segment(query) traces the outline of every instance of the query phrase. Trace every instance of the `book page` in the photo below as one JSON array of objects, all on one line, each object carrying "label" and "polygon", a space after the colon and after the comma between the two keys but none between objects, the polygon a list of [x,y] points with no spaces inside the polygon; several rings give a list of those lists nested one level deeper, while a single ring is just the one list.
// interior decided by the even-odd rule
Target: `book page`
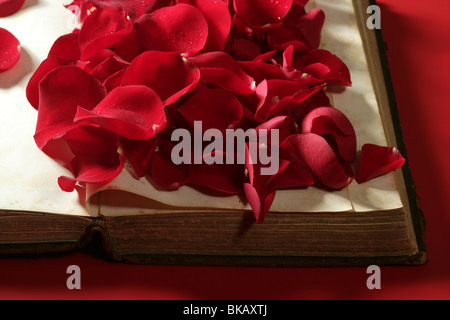
[{"label": "book page", "polygon": [[29,79],[38,66],[46,57],[54,41],[61,35],[71,32],[70,25],[71,13],[63,7],[64,1],[60,0],[40,0],[27,2],[23,8],[14,15],[0,19],[0,27],[5,28],[17,37],[21,43],[22,53],[19,62],[11,69],[0,74],[0,212],[39,212],[83,216],[89,215],[84,204],[85,196],[76,192],[68,193],[61,191],[57,183],[58,176],[71,174],[63,167],[45,155],[36,145],[33,138],[37,117],[37,112],[28,102],[25,94],[25,90]]},{"label": "book page", "polygon": [[[323,30],[321,48],[332,51],[346,63],[350,70],[353,85],[342,92],[330,94],[335,108],[344,112],[354,126],[358,141],[358,151],[366,143],[388,146],[372,83],[361,37],[357,24],[352,0],[311,0],[306,7],[308,11],[316,7],[322,9],[326,15],[326,21]],[[136,180],[125,170],[117,179],[99,189],[91,186],[88,196],[103,190],[101,202],[101,214],[108,215],[137,214],[208,210],[224,211],[229,210],[250,210],[252,209],[237,196],[219,198],[205,195],[187,186],[183,187],[176,191],[160,191],[146,179]],[[362,184],[353,181],[350,186],[340,191],[333,192],[325,191],[312,187],[300,190],[278,190],[270,212],[344,212],[353,211],[358,212],[399,209],[403,207],[396,183],[396,173],[392,172]],[[136,208],[136,203],[141,203],[142,207]],[[131,194],[136,194],[137,198],[131,198]],[[147,203],[144,198],[150,199]]]}]

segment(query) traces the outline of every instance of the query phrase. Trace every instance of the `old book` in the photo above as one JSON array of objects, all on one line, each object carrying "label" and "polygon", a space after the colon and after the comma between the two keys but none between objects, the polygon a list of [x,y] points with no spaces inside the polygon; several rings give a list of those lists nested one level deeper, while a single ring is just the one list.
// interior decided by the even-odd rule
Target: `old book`
[{"label": "old book", "polygon": [[[278,192],[264,224],[256,224],[250,207],[237,196],[221,197],[207,195],[187,186],[174,191],[161,191],[148,179],[134,179],[126,169],[108,185],[88,185],[71,193],[62,192],[57,183],[58,176],[69,174],[67,170],[38,149],[33,139],[37,115],[26,99],[25,88],[32,73],[46,56],[56,37],[71,31],[72,17],[59,1],[42,1],[2,21],[2,25],[14,33],[22,42],[22,58],[15,68],[0,74],[0,147],[0,253],[5,254],[28,254],[71,251],[84,246],[97,234],[101,237],[104,249],[114,260],[130,263],[259,266],[345,266],[401,264],[414,265],[426,263],[425,226],[407,161],[403,168],[361,184],[354,182],[341,191],[326,191],[312,187],[300,190],[285,190]],[[333,105],[345,113],[354,125],[358,141],[358,151],[365,142],[397,147],[406,158],[399,116],[397,112],[381,30],[367,28],[367,8],[375,3],[368,0],[344,0],[334,1],[317,0],[309,2],[307,9],[322,8],[327,17],[322,35],[321,48],[328,49],[340,57],[348,66],[352,75],[353,86],[340,93],[328,92]]]}]

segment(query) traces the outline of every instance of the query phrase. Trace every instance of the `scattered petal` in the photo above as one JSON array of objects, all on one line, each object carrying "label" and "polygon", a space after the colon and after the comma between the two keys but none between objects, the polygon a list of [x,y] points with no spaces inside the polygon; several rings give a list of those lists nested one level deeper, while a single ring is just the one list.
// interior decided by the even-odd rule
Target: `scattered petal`
[{"label": "scattered petal", "polygon": [[20,58],[21,54],[21,49],[19,40],[11,33],[7,29],[0,28],[0,72],[6,71],[16,65]]},{"label": "scattered petal", "polygon": [[366,144],[362,146],[359,164],[359,168],[356,176],[356,180],[358,183],[362,183],[400,168],[405,164],[405,158],[401,154],[399,150],[393,147],[387,147],[370,144]]},{"label": "scattered petal", "polygon": [[14,14],[20,10],[24,4],[25,0],[0,0],[0,18],[10,16]]}]

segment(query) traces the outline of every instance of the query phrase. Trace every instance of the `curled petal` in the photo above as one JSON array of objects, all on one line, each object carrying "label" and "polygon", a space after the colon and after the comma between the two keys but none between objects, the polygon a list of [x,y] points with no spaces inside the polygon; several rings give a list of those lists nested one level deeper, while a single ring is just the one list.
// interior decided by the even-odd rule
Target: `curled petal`
[{"label": "curled petal", "polygon": [[267,28],[272,25],[279,25],[289,12],[293,3],[293,0],[280,0],[276,1],[270,0],[234,0],[234,7],[239,18],[252,28],[261,28],[259,29]]},{"label": "curled petal", "polygon": [[90,15],[85,20],[79,34],[79,43],[81,51],[81,60],[86,61],[103,49],[109,48],[117,43],[126,35],[132,32],[133,28],[133,24],[127,14],[123,9],[114,7],[106,7],[100,10],[96,10]]},{"label": "curled petal", "polygon": [[118,72],[122,70],[125,70],[128,66],[127,64],[123,63],[118,60],[114,56],[110,56],[105,60],[101,63],[96,66],[91,72],[91,76],[92,75],[98,79],[102,83],[111,76]]},{"label": "curled petal", "polygon": [[290,137],[281,144],[281,149],[286,152],[291,153],[298,158],[309,167],[315,178],[316,185],[327,188],[339,190],[347,186],[352,181],[353,177],[347,173],[332,149],[324,138],[315,134],[310,133],[308,134],[297,134]]},{"label": "curled petal", "polygon": [[405,160],[398,149],[391,147],[385,147],[372,144],[364,144],[361,150],[361,153],[358,172],[356,176],[356,180],[358,183],[362,183],[400,168],[405,164]]},{"label": "curled petal", "polygon": [[79,107],[73,121],[87,120],[94,123],[111,132],[119,136],[127,139],[142,140],[147,140],[152,138],[166,125],[166,119],[163,105],[157,94],[152,90],[145,86],[126,86],[117,88],[112,91],[91,111]]},{"label": "curled petal", "polygon": [[119,155],[116,140],[116,136],[100,128],[92,127],[79,127],[73,129],[66,134],[63,139],[64,139],[75,156],[71,162],[72,171],[74,175],[74,179],[66,177],[60,177],[58,182],[61,188],[66,191],[73,191],[72,187],[75,187],[74,180],[83,183],[95,183],[102,184],[110,181],[117,177],[123,168],[124,163],[123,158]]},{"label": "curled petal", "polygon": [[276,190],[271,190],[261,194],[255,187],[248,183],[244,183],[244,188],[245,196],[252,209],[257,224],[262,224],[264,221],[269,211],[275,197]]},{"label": "curled petal", "polygon": [[305,81],[309,85],[315,85],[321,83],[325,83],[328,85],[332,85],[351,86],[351,81],[350,72],[346,64],[335,55],[326,50],[316,49],[317,50],[312,50],[293,63],[292,67],[296,70],[298,70],[297,77],[298,81]]},{"label": "curled petal", "polygon": [[200,79],[200,71],[180,55],[174,52],[169,52],[149,51],[142,54],[133,60],[125,73],[122,85],[144,85],[149,87],[155,91],[160,97],[164,104],[168,105],[176,102],[184,95],[194,89]]},{"label": "curled petal", "polygon": [[19,40],[11,33],[7,29],[0,28],[0,72],[5,71],[13,67],[19,61],[21,54],[21,49]]},{"label": "curled petal", "polygon": [[231,56],[224,52],[209,52],[211,53],[200,54],[190,58],[190,61],[200,69],[201,79],[207,81],[225,90],[244,95],[255,93],[254,80],[249,75],[245,73],[235,60]]},{"label": "curled petal", "polygon": [[197,53],[203,49],[206,43],[208,36],[208,24],[201,11],[193,6],[185,4],[179,4],[169,7],[165,7],[157,10],[152,13],[144,15],[138,20],[138,32],[140,40],[147,51],[152,50],[170,52],[176,52],[184,55],[188,57]]},{"label": "curled petal", "polygon": [[331,146],[336,148],[336,152],[343,161],[350,162],[354,162],[356,155],[356,134],[353,126],[347,117],[342,112],[337,109],[329,107],[319,107],[314,109],[304,118],[301,126],[303,133],[314,133],[326,137],[326,135],[330,135],[334,138],[331,144]]},{"label": "curled petal", "polygon": [[0,18],[2,17],[6,17],[12,15],[17,12],[21,9],[25,1],[26,0],[0,0]]},{"label": "curled petal", "polygon": [[60,138],[72,129],[81,126],[75,123],[73,121],[78,105],[87,110],[92,110],[105,97],[106,91],[96,79],[86,72],[76,67],[71,66],[67,66],[56,69],[48,74],[39,84],[39,108],[35,138],[38,147],[42,149],[49,140]]},{"label": "curled petal", "polygon": [[185,102],[179,107],[178,111],[188,122],[191,127],[194,128],[194,122],[198,121],[202,121],[202,130],[205,131],[209,129],[217,129],[223,131],[227,129],[232,129],[238,126],[243,116],[243,107],[239,100],[232,94],[219,89],[205,89],[194,94]]}]

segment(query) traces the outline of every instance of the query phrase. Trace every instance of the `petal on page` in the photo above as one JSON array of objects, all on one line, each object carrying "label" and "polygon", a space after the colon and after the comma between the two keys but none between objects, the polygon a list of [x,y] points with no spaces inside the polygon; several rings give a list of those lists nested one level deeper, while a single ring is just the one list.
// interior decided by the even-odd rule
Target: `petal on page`
[{"label": "petal on page", "polygon": [[140,40],[147,51],[152,50],[170,52],[176,52],[187,57],[194,55],[203,49],[208,39],[208,24],[201,11],[193,6],[185,4],[179,4],[169,7],[164,7],[153,12],[142,16],[137,22],[138,26],[137,28]]},{"label": "petal on page", "polygon": [[387,147],[370,144],[366,144],[362,146],[359,164],[359,169],[356,176],[356,180],[358,183],[362,183],[400,168],[405,164],[405,158],[401,154],[399,150],[393,147]]},{"label": "petal on page", "polygon": [[290,137],[281,144],[281,149],[286,152],[291,153],[302,161],[309,167],[315,178],[316,185],[327,188],[339,190],[347,186],[352,181],[353,177],[347,173],[334,152],[326,140],[322,137],[312,133],[307,134],[297,134]]},{"label": "petal on page", "polygon": [[11,33],[7,29],[0,28],[0,72],[5,71],[13,67],[19,61],[21,54],[21,49],[19,40]]},{"label": "petal on page", "polygon": [[134,172],[138,178],[142,178],[149,173],[151,160],[155,151],[159,141],[159,137],[155,135],[155,137],[147,140],[141,141],[127,139],[121,138],[119,143],[120,147],[123,151],[127,161],[130,163],[134,170]]},{"label": "petal on page", "polygon": [[163,105],[158,95],[151,89],[145,86],[129,86],[119,87],[111,91],[91,112],[79,106],[73,121],[85,120],[94,123],[107,130],[123,138],[137,140],[147,140],[152,138],[166,126],[166,118]]},{"label": "petal on page", "polygon": [[[65,140],[75,156],[71,162],[72,169],[74,176],[74,180],[83,183],[94,183],[103,184],[109,182],[119,175],[123,167],[124,163],[123,158],[118,154],[117,140],[116,136],[100,128],[92,127],[78,127],[68,132],[63,139]],[[73,191],[72,187],[75,187],[75,185],[70,177],[60,177],[58,182],[61,188],[65,191]]]},{"label": "petal on page", "polygon": [[35,138],[38,147],[42,149],[48,141],[62,137],[70,130],[80,125],[73,122],[78,105],[87,110],[93,110],[106,94],[105,90],[97,80],[86,72],[76,67],[71,66],[67,66],[56,69],[48,74],[39,84],[39,98],[40,98],[38,115]]},{"label": "petal on page", "polygon": [[[350,162],[354,162],[356,155],[356,146],[357,142],[356,135],[353,125],[345,115],[337,109],[330,107],[319,107],[312,110],[303,120],[301,125],[303,133],[314,133],[322,136],[326,139],[326,135],[332,135],[334,140],[333,143],[335,142],[336,152],[343,161]],[[333,144],[329,144],[333,147]]]},{"label": "petal on page", "polygon": [[200,79],[200,71],[193,65],[179,54],[174,52],[149,51],[142,54],[133,60],[125,73],[122,85],[145,85],[152,89],[158,94],[166,106],[176,102],[184,95],[194,89]]},{"label": "petal on page", "polygon": [[133,24],[131,20],[123,9],[114,7],[106,7],[102,9],[96,10],[90,15],[85,20],[79,34],[79,43],[81,51],[81,60],[86,61],[103,49],[109,48],[119,42],[123,37],[132,32],[133,28]]}]

